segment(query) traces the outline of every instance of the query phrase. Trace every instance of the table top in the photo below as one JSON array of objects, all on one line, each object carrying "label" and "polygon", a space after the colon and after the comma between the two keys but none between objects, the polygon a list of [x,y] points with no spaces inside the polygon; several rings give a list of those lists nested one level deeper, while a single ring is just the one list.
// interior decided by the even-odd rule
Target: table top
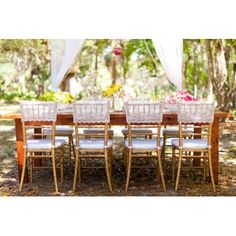
[{"label": "table top", "polygon": [[[17,112],[18,113],[9,113],[0,115],[0,119],[20,119],[21,117],[21,113]],[[215,112],[214,117],[217,118],[231,118],[232,116],[232,114],[231,113],[223,112]],[[113,117],[121,118],[125,118],[125,112],[123,111],[112,111],[111,113],[110,111],[110,116]],[[58,113],[58,117],[68,118],[72,117],[72,113]],[[163,115],[164,119],[166,117],[170,117],[174,118],[178,115],[175,113],[164,113]]]}]

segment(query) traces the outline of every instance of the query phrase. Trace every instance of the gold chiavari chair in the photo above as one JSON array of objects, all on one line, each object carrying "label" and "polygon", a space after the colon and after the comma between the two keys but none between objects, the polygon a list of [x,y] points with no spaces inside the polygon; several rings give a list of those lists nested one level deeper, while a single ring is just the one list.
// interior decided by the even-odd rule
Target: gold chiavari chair
[{"label": "gold chiavari chair", "polygon": [[[177,192],[178,188],[179,180],[181,171],[182,161],[183,158],[195,159],[198,158],[201,160],[208,160],[208,163],[211,181],[214,193],[216,191],[215,186],[213,172],[212,167],[211,144],[211,136],[212,124],[214,117],[214,103],[210,102],[186,102],[178,104],[177,109],[177,113],[179,125],[179,138],[172,140],[172,147],[173,151],[172,162],[172,176],[174,179],[175,173],[175,160],[178,159],[177,177],[176,178],[175,189]],[[189,139],[185,139],[182,131],[184,127],[188,127],[189,125],[192,126],[193,124],[195,129],[200,129],[202,133],[194,133],[194,138]],[[204,170],[204,177],[205,175],[205,168]],[[196,137],[199,135],[198,139]]]},{"label": "gold chiavari chair", "polygon": [[[109,102],[98,102],[94,103],[83,101],[81,102],[73,103],[73,117],[75,128],[75,134],[76,138],[75,142],[76,156],[74,177],[73,186],[73,191],[76,191],[77,178],[80,184],[81,180],[81,159],[96,158],[104,158],[105,162],[105,167],[109,190],[112,191],[112,148],[113,142],[108,136],[108,129],[110,120],[109,107]],[[103,134],[93,134],[93,138],[87,139],[85,135],[79,130],[84,128],[98,128],[103,129]]]},{"label": "gold chiavari chair", "polygon": [[[125,108],[126,114],[126,118],[128,125],[128,137],[125,143],[125,152],[126,172],[127,176],[126,181],[126,192],[128,191],[129,183],[131,172],[131,163],[133,158],[140,158],[157,159],[157,179],[160,173],[162,184],[164,191],[166,191],[166,187],[165,183],[163,170],[162,168],[161,153],[163,145],[163,141],[161,139],[160,134],[161,130],[162,114],[162,103],[156,102],[158,103],[150,102],[138,102],[136,103],[127,103]],[[133,128],[154,128],[157,132],[152,134],[152,139],[138,138],[133,138],[133,134],[132,132]]]},{"label": "gold chiavari chair", "polygon": [[[34,165],[34,159],[41,159],[50,158],[52,161],[52,165],[55,187],[55,191],[58,192],[58,187],[56,169],[56,153],[58,149],[60,153],[60,162],[61,182],[63,182],[64,175],[63,171],[64,149],[65,140],[55,140],[55,124],[57,116],[57,103],[51,102],[36,102],[26,101],[20,103],[21,117],[23,129],[24,155],[24,160],[22,173],[19,190],[22,191],[28,158],[30,161],[30,182],[32,182],[32,177]],[[32,129],[39,128],[41,129],[46,127],[52,129],[52,135],[45,140],[43,133],[36,134],[32,133]],[[40,168],[47,168],[45,167],[37,167]]]}]

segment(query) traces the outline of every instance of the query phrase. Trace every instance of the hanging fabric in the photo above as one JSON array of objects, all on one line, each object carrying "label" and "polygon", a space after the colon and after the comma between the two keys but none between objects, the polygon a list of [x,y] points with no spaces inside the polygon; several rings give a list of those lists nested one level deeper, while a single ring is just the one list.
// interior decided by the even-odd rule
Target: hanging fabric
[{"label": "hanging fabric", "polygon": [[165,72],[168,78],[177,88],[177,90],[181,90],[182,88],[182,73],[183,53],[183,40],[178,38],[172,37],[168,36],[170,37],[162,38],[152,39],[155,49]]},{"label": "hanging fabric", "polygon": [[60,85],[68,71],[69,71],[74,62],[76,58],[80,53],[84,42],[84,39],[55,39],[51,40],[51,81],[52,89],[54,90],[58,90]]}]

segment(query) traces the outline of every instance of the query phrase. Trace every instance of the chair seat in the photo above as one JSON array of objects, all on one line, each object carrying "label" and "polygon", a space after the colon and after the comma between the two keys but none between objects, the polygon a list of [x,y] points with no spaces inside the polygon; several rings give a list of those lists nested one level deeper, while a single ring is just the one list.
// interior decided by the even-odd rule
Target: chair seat
[{"label": "chair seat", "polygon": [[69,144],[69,140],[68,136],[59,136],[54,138],[56,139],[54,140],[60,140],[58,141],[63,140],[65,140],[63,141],[67,144]]},{"label": "chair seat", "polygon": [[[132,148],[135,149],[145,149],[149,150],[151,149],[155,149],[159,148],[157,146],[157,140],[155,139],[132,139]],[[129,147],[128,142],[128,140],[126,140],[125,143],[125,147]],[[163,145],[163,141],[162,138],[160,144],[162,148]]]},{"label": "chair seat", "polygon": [[[79,147],[75,146],[78,148],[83,149],[103,149],[105,148],[104,143],[104,139],[80,139],[79,142]],[[108,142],[107,148],[111,148],[113,144],[113,141],[109,139]],[[76,143],[76,140],[74,140],[74,143]]]},{"label": "chair seat", "polygon": [[[93,134],[98,135],[103,134],[104,136],[104,129],[100,128],[90,128],[88,129],[84,129],[83,133],[87,135],[95,135]],[[114,132],[112,129],[108,129],[108,134],[109,136],[113,136]]]},{"label": "chair seat", "polygon": [[[68,136],[72,135],[74,133],[74,129],[72,127],[66,126],[56,126],[55,132],[55,136],[64,136],[62,135]],[[52,132],[52,128],[43,128],[42,132],[44,133],[42,134],[48,135],[46,134],[51,134]]]},{"label": "chair seat", "polygon": [[[152,131],[151,129],[143,128],[132,128],[132,134],[139,135],[152,135]],[[127,136],[128,134],[128,128],[124,128],[126,129],[122,129],[122,134]]]},{"label": "chair seat", "polygon": [[[186,149],[206,149],[208,148],[208,144],[207,139],[183,139],[183,148]],[[179,140],[177,137],[176,139],[172,139],[172,141],[171,142],[174,147],[179,148]]]},{"label": "chair seat", "polygon": [[[179,136],[179,127],[171,127],[167,128],[164,128],[162,132],[164,134],[162,135],[175,136]],[[193,128],[184,128],[182,131],[183,135],[186,135],[191,136],[194,131]]]},{"label": "chair seat", "polygon": [[[27,140],[27,149],[29,150],[40,149],[44,150],[53,148],[52,147],[52,142],[51,140],[43,139],[34,139],[32,140]],[[64,145],[65,143],[65,141],[61,139],[62,140],[57,140],[59,139],[55,140],[55,148],[58,148]]]}]

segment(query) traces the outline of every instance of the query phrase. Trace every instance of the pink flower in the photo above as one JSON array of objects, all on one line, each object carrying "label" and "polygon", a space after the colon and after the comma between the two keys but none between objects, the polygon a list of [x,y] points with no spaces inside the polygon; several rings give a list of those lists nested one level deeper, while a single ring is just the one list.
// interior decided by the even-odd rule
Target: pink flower
[{"label": "pink flower", "polygon": [[168,102],[172,104],[183,101],[197,101],[197,99],[196,99],[190,94],[186,91],[178,91],[173,93],[171,94],[173,95],[171,95],[165,99],[167,103]]},{"label": "pink flower", "polygon": [[122,52],[122,49],[119,47],[115,47],[117,48],[114,48],[113,52],[116,56],[120,56]]}]

